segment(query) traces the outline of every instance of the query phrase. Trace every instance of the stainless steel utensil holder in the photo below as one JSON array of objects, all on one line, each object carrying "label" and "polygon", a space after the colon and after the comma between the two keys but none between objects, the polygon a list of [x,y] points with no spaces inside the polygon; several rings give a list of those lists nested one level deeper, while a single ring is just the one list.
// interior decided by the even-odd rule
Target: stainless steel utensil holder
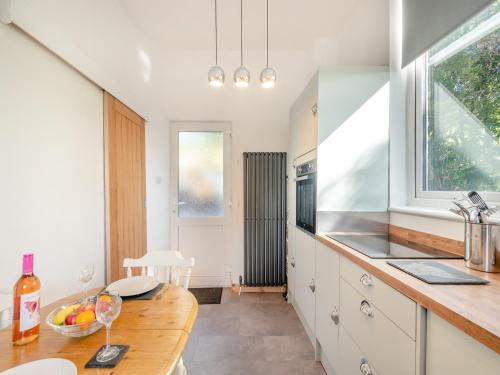
[{"label": "stainless steel utensil holder", "polygon": [[500,272],[500,225],[496,224],[490,224],[466,222],[465,225],[465,257],[464,255],[465,265],[469,268],[486,272],[496,273]]}]

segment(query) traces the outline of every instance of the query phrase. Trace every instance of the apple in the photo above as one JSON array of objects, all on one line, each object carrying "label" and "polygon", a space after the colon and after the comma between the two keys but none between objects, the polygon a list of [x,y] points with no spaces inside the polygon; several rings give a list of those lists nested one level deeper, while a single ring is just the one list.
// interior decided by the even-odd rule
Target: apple
[{"label": "apple", "polygon": [[65,324],[68,325],[72,325],[76,324],[76,317],[78,314],[79,313],[75,311],[67,316],[65,320]]}]

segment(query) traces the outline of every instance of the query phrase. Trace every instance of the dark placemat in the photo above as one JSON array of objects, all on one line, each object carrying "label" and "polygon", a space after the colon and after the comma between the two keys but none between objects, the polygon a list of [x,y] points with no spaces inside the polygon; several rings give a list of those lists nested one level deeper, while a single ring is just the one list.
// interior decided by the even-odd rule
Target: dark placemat
[{"label": "dark placemat", "polygon": [[220,304],[221,300],[222,292],[223,288],[218,287],[216,288],[189,288],[189,290],[195,297],[200,305],[205,304]]},{"label": "dark placemat", "polygon": [[151,290],[145,293],[140,294],[131,296],[125,296],[121,298],[124,300],[152,300],[156,295],[163,287],[166,284],[162,283],[161,282],[158,286]]},{"label": "dark placemat", "polygon": [[434,261],[387,261],[388,264],[425,282],[431,284],[456,285],[472,284],[481,285],[488,284],[489,281],[473,276],[441,263]]},{"label": "dark placemat", "polygon": [[93,356],[85,365],[85,368],[113,368],[119,363],[121,359],[125,354],[128,351],[129,347],[128,345],[111,345],[111,346],[120,348],[120,352],[117,357],[114,358],[109,361],[105,362],[97,362],[96,358],[98,354],[105,346],[104,344]]}]

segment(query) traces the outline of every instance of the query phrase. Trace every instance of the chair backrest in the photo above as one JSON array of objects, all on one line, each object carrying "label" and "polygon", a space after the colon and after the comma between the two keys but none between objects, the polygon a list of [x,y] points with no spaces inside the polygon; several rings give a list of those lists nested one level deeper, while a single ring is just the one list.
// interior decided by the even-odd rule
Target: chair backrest
[{"label": "chair backrest", "polygon": [[[184,277],[184,288],[188,290],[192,268],[195,264],[194,258],[185,259],[179,251],[152,251],[147,253],[142,257],[137,259],[125,258],[122,265],[127,268],[127,277],[132,277],[132,267],[141,267],[141,275],[150,275],[155,277],[162,282],[175,283],[178,287],[181,277]],[[186,271],[184,275],[182,275],[182,271]]]}]

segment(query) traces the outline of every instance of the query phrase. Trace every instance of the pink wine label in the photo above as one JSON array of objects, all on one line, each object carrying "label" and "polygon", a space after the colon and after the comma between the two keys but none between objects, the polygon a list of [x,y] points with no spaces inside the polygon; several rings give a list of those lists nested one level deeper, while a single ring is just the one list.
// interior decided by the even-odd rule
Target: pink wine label
[{"label": "pink wine label", "polygon": [[20,297],[20,332],[25,331],[30,329],[36,326],[40,323],[40,290],[27,294],[22,294]]}]

